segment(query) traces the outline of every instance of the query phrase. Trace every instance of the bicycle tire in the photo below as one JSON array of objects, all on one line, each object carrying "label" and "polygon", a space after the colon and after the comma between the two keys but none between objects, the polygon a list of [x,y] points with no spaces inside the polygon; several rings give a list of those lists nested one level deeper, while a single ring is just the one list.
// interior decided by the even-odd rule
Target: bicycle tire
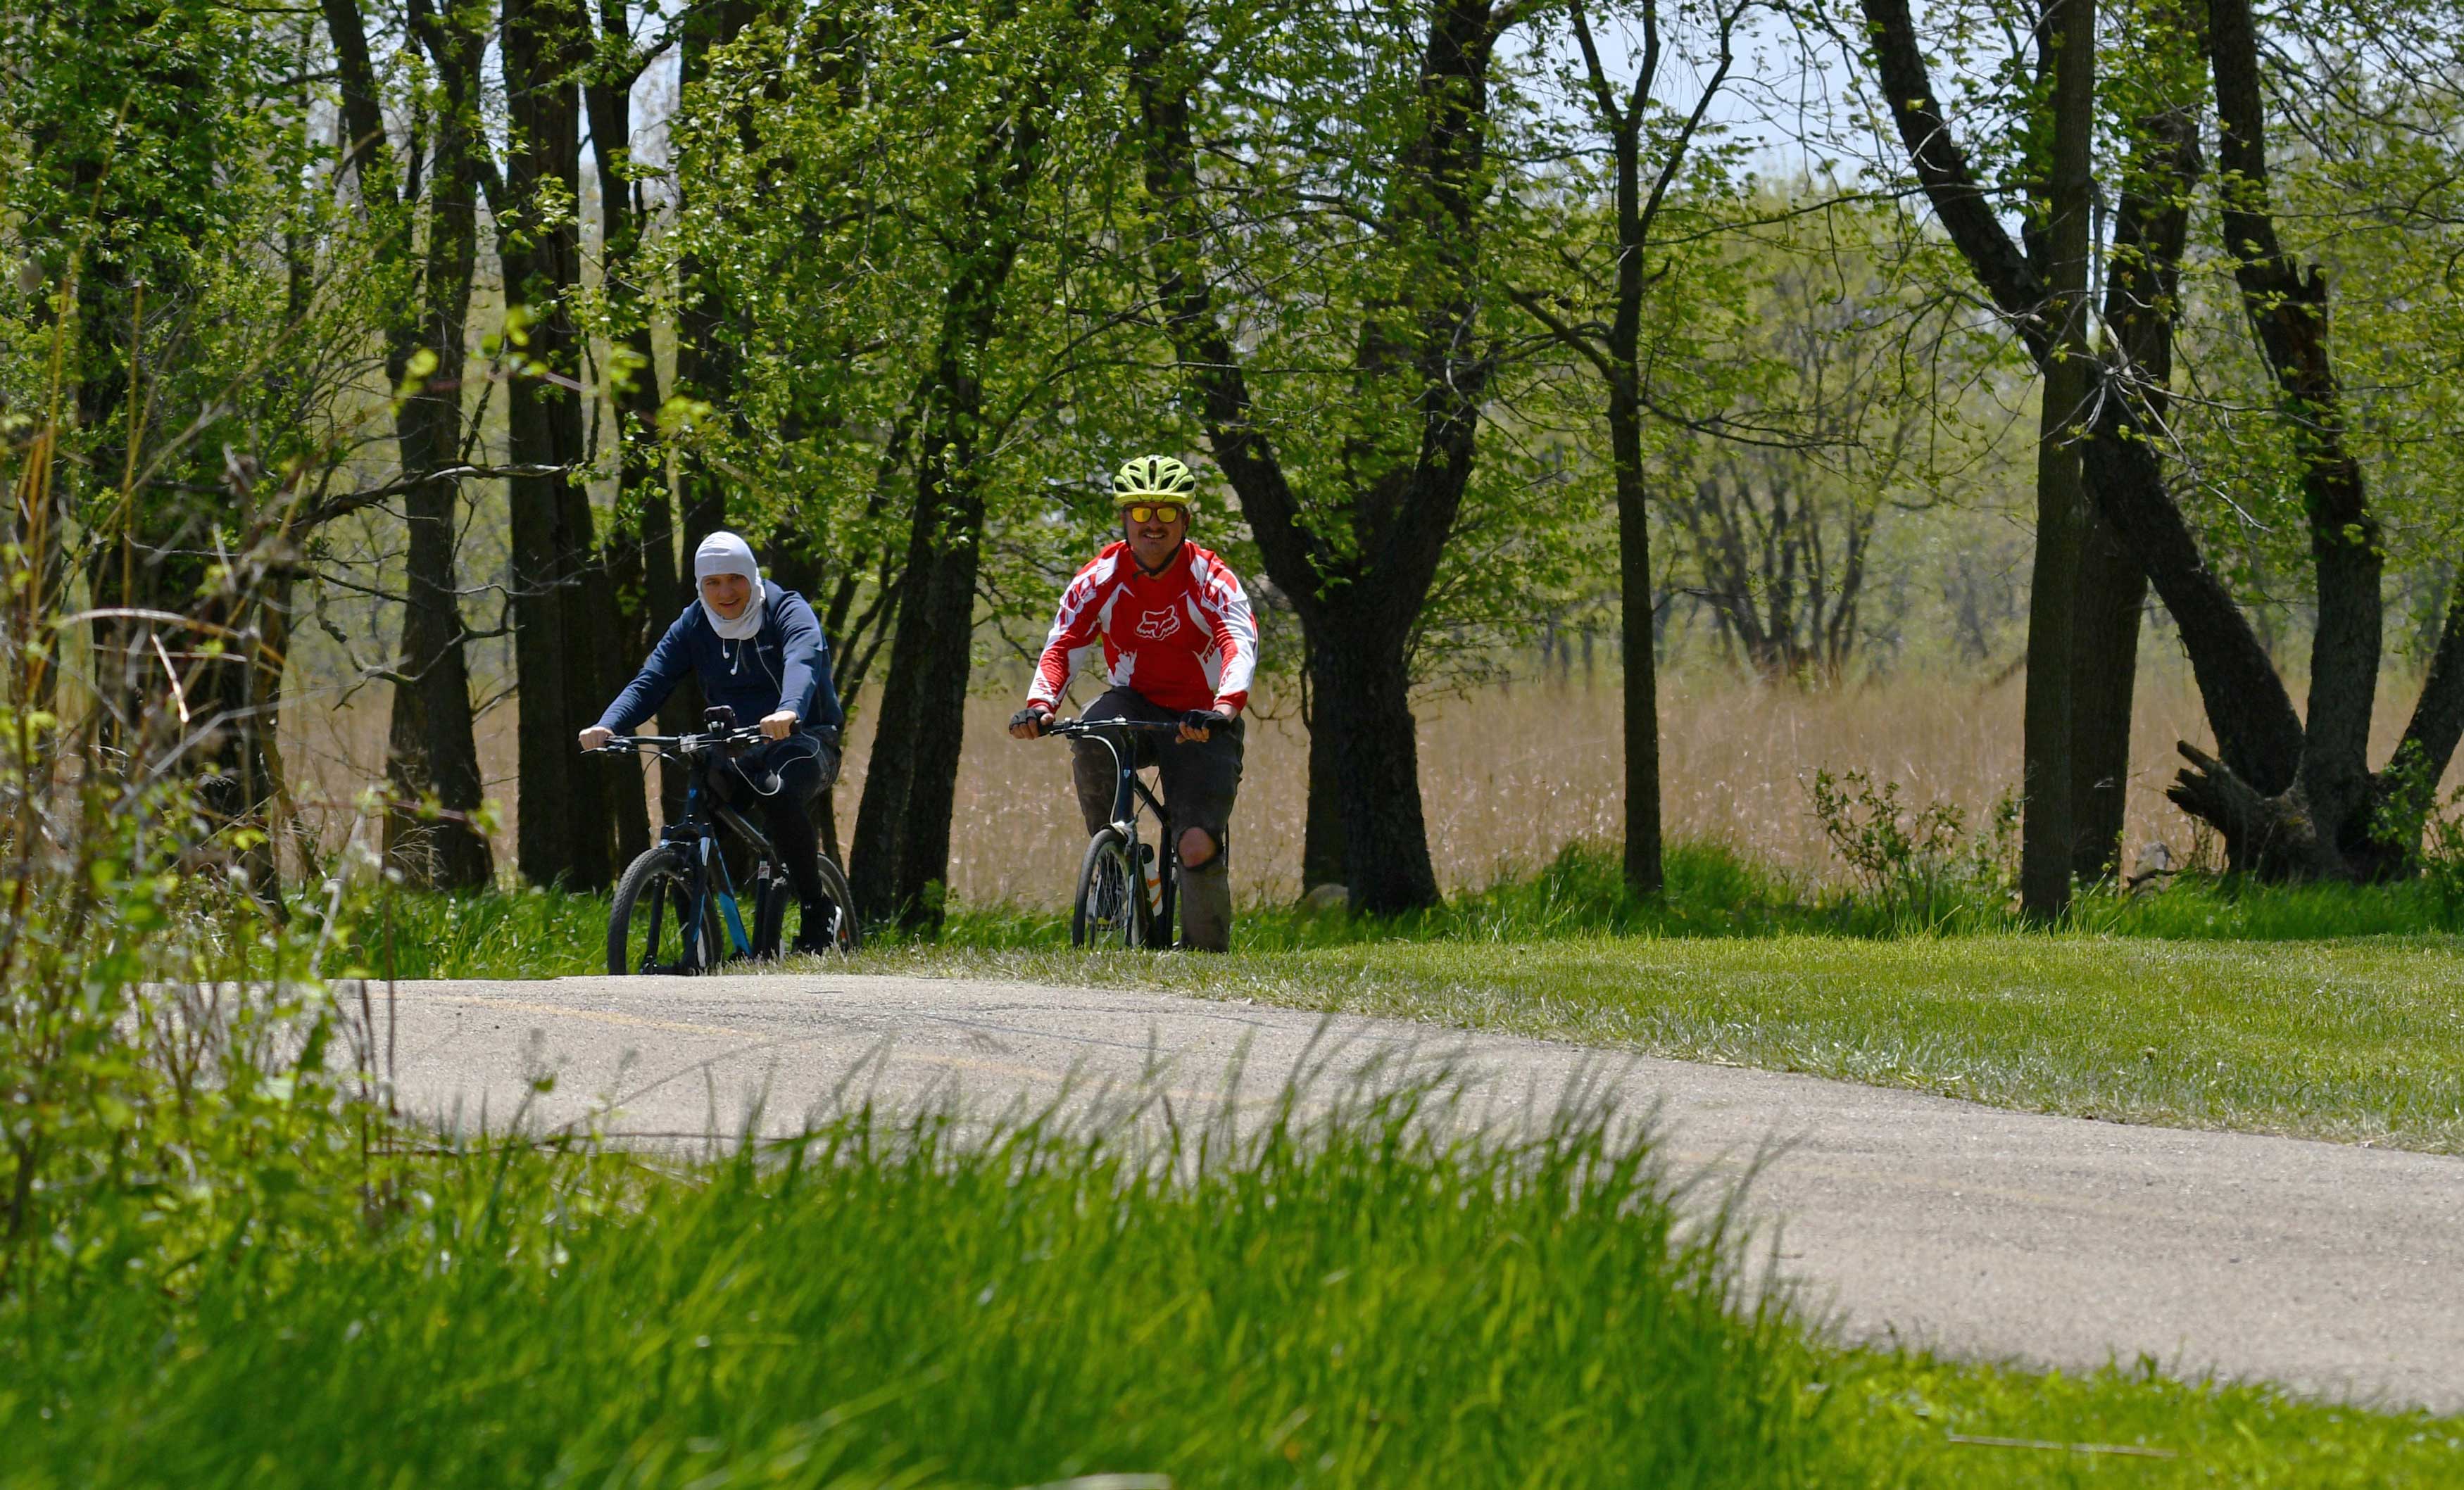
[{"label": "bicycle tire", "polygon": [[[755,955],[761,960],[776,960],[783,956],[800,954],[796,943],[803,936],[803,909],[788,879],[781,874],[766,881],[766,908],[761,914],[761,938],[756,945]],[[822,884],[825,913],[833,918],[825,948],[804,950],[810,954],[848,955],[862,948],[863,931],[853,910],[851,892],[836,864],[825,855],[817,858],[817,871]]]},{"label": "bicycle tire", "polygon": [[825,890],[838,910],[838,922],[832,937],[833,950],[842,954],[850,954],[862,949],[864,937],[861,922],[855,911],[851,891],[842,868],[827,853],[819,856],[818,866]]},{"label": "bicycle tire", "polygon": [[[796,944],[803,934],[802,904],[795,895],[790,878],[781,873],[767,877],[758,916],[753,953],[757,960],[772,961],[799,953]],[[817,950],[840,955],[851,954],[862,947],[863,931],[854,913],[851,892],[840,868],[827,855],[818,855],[816,866],[825,903],[825,911],[834,918],[826,948]]]},{"label": "bicycle tire", "polygon": [[1149,930],[1143,884],[1125,838],[1116,827],[1107,826],[1091,837],[1084,857],[1073,901],[1071,938],[1073,948],[1114,946],[1133,949],[1145,944]]},{"label": "bicycle tire", "polygon": [[715,902],[706,898],[697,947],[677,911],[691,900],[691,866],[671,844],[656,844],[636,858],[620,880],[610,907],[605,962],[610,975],[626,975],[654,971],[705,971],[715,962],[715,952],[722,943]]}]

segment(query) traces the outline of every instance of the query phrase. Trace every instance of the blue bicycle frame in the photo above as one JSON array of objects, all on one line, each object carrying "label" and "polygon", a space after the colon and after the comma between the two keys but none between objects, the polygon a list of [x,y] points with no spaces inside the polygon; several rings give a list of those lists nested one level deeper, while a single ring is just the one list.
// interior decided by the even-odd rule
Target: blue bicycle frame
[{"label": "blue bicycle frame", "polygon": [[702,871],[695,877],[696,898],[682,925],[698,928],[706,924],[705,917],[710,897],[716,897],[735,957],[750,957],[752,949],[723,853],[717,851],[715,823],[698,814],[702,785],[698,771],[689,782],[684,819],[662,832],[664,842],[686,844]]}]

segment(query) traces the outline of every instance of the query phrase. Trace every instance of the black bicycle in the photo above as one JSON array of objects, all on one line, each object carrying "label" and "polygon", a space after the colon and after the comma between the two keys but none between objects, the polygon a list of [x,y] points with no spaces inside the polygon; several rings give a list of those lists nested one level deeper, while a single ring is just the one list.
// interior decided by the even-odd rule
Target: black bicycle
[{"label": "black bicycle", "polygon": [[[613,736],[599,749],[610,755],[650,747],[662,757],[690,763],[684,815],[663,830],[660,841],[634,860],[617,885],[606,937],[609,974],[701,974],[737,959],[775,959],[799,937],[803,910],[780,853],[756,826],[716,796],[710,778],[714,768],[766,741],[759,727],[736,728],[733,711],[720,706],[707,712],[708,730],[697,734]],[[826,903],[818,909],[828,922],[811,940],[836,953],[853,953],[863,939],[844,873],[828,855],[816,856]],[[748,931],[718,835],[722,824],[749,845],[755,861],[749,891],[754,922]]]},{"label": "black bicycle", "polygon": [[[1179,723],[1123,719],[1049,721],[1040,733],[1048,736],[1095,739],[1111,750],[1116,768],[1116,787],[1110,822],[1091,837],[1083,860],[1073,902],[1071,932],[1073,946],[1170,947],[1174,940],[1180,866],[1163,804],[1137,772],[1129,737],[1137,733],[1178,734]],[[1147,818],[1155,820],[1156,843],[1144,839]]]}]

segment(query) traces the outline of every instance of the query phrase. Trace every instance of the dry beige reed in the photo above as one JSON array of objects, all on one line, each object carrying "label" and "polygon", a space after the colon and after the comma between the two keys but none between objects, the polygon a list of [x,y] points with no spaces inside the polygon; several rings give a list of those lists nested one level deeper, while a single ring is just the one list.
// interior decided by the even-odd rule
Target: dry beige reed
[{"label": "dry beige reed", "polygon": [[[1837,875],[1808,808],[1806,783],[1816,769],[1858,770],[1903,784],[1911,800],[1953,801],[1978,820],[2018,778],[2021,682],[1912,677],[1820,691],[1775,688],[1706,671],[1663,679],[1662,744],[1665,829],[1672,838],[1716,841],[1811,880]],[[1616,840],[1622,824],[1620,696],[1614,684],[1574,681],[1498,685],[1466,696],[1426,700],[1419,711],[1423,802],[1438,876],[1451,891],[1536,866],[1573,839]],[[963,902],[1051,908],[1065,902],[1084,841],[1062,743],[1010,740],[1003,728],[1016,700],[988,694],[970,699],[953,839],[952,889]],[[1235,874],[1244,897],[1287,898],[1299,892],[1307,748],[1298,720],[1265,698],[1251,726],[1235,842]],[[382,695],[366,692],[343,707],[287,709],[283,734],[310,830],[337,837],[358,789],[381,778],[385,716]],[[2211,745],[2187,668],[2162,662],[2144,669],[2135,727],[2126,839],[2132,853],[2159,839],[2182,855],[2191,844],[2190,823],[2161,797],[2176,767],[2175,740]],[[501,805],[500,862],[510,866],[515,712],[510,701],[482,717],[479,741],[492,795]],[[851,829],[872,735],[860,724],[836,798],[842,832]],[[2411,686],[2391,678],[2378,720],[2383,754],[2400,732]],[[2448,786],[2464,779],[2459,760]]]}]

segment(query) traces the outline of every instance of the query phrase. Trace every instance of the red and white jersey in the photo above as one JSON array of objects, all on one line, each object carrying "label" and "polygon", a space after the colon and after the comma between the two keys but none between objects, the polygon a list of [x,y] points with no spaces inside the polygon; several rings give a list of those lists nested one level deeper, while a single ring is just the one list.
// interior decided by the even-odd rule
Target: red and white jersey
[{"label": "red and white jersey", "polygon": [[1140,570],[1126,540],[1115,540],[1078,573],[1065,591],[1028,697],[1030,703],[1053,705],[1085,653],[1100,637],[1110,684],[1130,687],[1161,708],[1182,712],[1217,708],[1236,716],[1244,706],[1256,661],[1259,632],[1239,577],[1215,554],[1186,541],[1158,576]]}]

